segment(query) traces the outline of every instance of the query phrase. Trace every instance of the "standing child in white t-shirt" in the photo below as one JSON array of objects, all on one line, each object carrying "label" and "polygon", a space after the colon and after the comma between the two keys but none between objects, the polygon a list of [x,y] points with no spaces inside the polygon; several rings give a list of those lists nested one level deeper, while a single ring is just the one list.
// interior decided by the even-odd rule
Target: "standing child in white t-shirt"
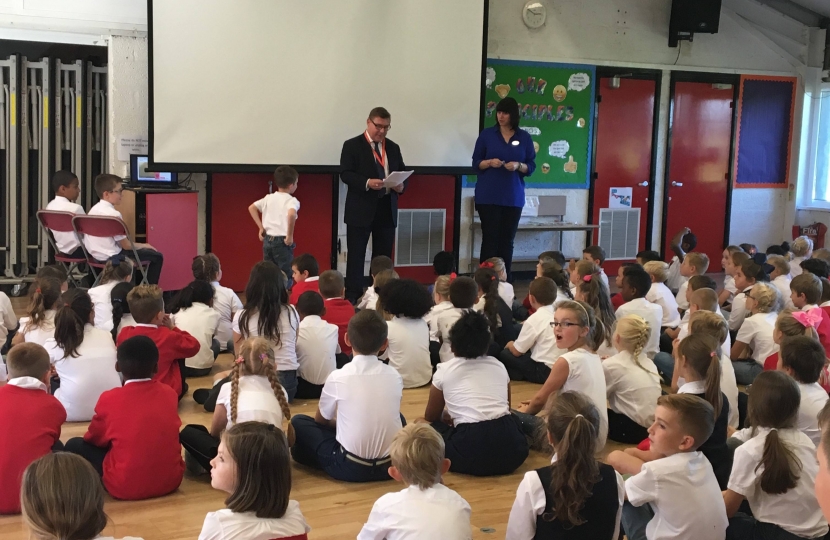
[{"label": "standing child in white t-shirt", "polygon": [[470,506],[462,497],[442,483],[442,476],[450,468],[450,460],[445,458],[445,445],[440,435],[428,425],[417,423],[406,426],[395,435],[390,448],[390,473],[393,479],[407,485],[404,490],[384,495],[375,502],[366,522],[356,540],[396,540],[410,538],[466,540],[471,537]]},{"label": "standing child in white t-shirt", "polygon": [[[729,522],[729,538],[823,538],[828,532],[828,523],[823,516],[815,495],[815,482],[819,467],[816,457],[816,449],[812,440],[796,427],[801,397],[797,382],[784,373],[777,371],[766,371],[757,376],[749,391],[748,411],[753,423],[751,438],[735,450],[732,469],[727,489],[722,493]],[[739,512],[739,506],[747,499],[752,516]]]},{"label": "standing child in white t-shirt", "polygon": [[98,285],[89,289],[88,293],[94,305],[95,327],[107,331],[113,331],[113,319],[111,293],[114,287],[120,283],[132,281],[133,265],[131,260],[119,256],[107,262],[99,277]]},{"label": "standing child in white t-shirt", "polygon": [[212,308],[219,314],[219,322],[214,337],[219,343],[220,352],[228,351],[233,355],[234,349],[233,340],[232,323],[235,314],[241,310],[243,306],[237,294],[231,289],[220,284],[222,273],[220,262],[217,256],[212,253],[206,253],[195,258],[192,264],[193,279],[209,282],[214,288],[214,296]]},{"label": "standing child in white t-shirt", "polygon": [[214,296],[213,287],[207,281],[195,280],[181,290],[176,300],[172,318],[175,326],[188,333],[200,342],[200,350],[195,356],[185,359],[184,377],[200,377],[210,374],[215,360],[219,353],[219,343],[213,337],[219,322],[219,314],[211,308]]},{"label": "standing child in white t-shirt", "polygon": [[319,399],[325,382],[330,373],[336,369],[336,355],[341,352],[338,341],[338,327],[325,321],[321,318],[325,313],[325,303],[321,295],[315,291],[306,291],[299,296],[296,306],[300,319],[296,348],[298,362],[297,391],[295,397],[301,399]]},{"label": "standing child in white t-shirt", "polygon": [[46,340],[54,336],[56,310],[62,293],[61,288],[61,282],[53,278],[38,278],[33,285],[33,292],[27,312],[28,317],[22,317],[19,321],[20,328],[12,340],[12,345],[28,342],[44,345]]},{"label": "standing child in white t-shirt", "polygon": [[[277,377],[272,349],[268,341],[262,338],[252,338],[240,343],[240,356],[235,360],[231,375],[231,382],[223,386],[219,393],[210,429],[198,424],[185,426],[180,435],[180,440],[187,453],[188,468],[193,468],[192,460],[205,470],[209,470],[211,461],[216,455],[222,432],[236,424],[251,421],[264,422],[282,430],[284,421],[290,420],[291,416],[286,394]],[[288,437],[290,443],[293,438],[293,434],[289,428]]]},{"label": "standing child in white t-shirt", "polygon": [[274,182],[277,188],[276,192],[267,195],[251,204],[248,209],[251,216],[258,228],[259,239],[263,242],[263,259],[274,263],[283,271],[287,278],[287,288],[291,287],[291,262],[293,258],[295,225],[297,220],[300,203],[293,195],[297,188],[298,182],[298,173],[290,166],[279,166],[274,173]]},{"label": "standing child in white t-shirt", "polygon": [[228,493],[227,508],[207,513],[198,540],[246,540],[279,538],[306,539],[310,528],[302,513],[298,502],[290,499],[292,479],[288,440],[282,430],[267,422],[247,421],[235,425],[223,433],[216,458],[211,461],[211,486],[215,489]]},{"label": "standing child in white t-shirt", "polygon": [[422,285],[412,279],[399,279],[390,281],[380,290],[379,299],[385,311],[393,317],[387,321],[388,334],[388,346],[380,358],[388,360],[388,365],[396,369],[403,379],[404,388],[415,388],[428,384],[432,376],[432,365],[430,361],[429,342],[429,327],[424,318],[429,312],[432,304],[428,290]]}]

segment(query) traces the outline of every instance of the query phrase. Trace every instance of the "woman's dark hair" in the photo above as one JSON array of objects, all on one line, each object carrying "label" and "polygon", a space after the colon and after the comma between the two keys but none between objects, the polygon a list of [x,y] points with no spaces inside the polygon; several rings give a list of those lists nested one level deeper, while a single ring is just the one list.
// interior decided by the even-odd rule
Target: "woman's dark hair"
[{"label": "woman's dark hair", "polygon": [[771,428],[765,439],[761,460],[755,471],[763,467],[760,477],[760,487],[767,494],[783,494],[796,486],[803,466],[790,447],[782,441],[778,429],[794,428],[800,405],[800,391],[796,381],[781,371],[764,371],[757,376],[749,390],[748,411],[748,419],[753,427],[752,436],[760,428]]},{"label": "woman's dark hair", "polygon": [[252,314],[258,314],[257,334],[280,346],[281,342],[278,321],[283,309],[290,310],[288,303],[288,298],[282,271],[271,261],[260,261],[252,268],[247,286],[245,291],[246,299],[239,321],[239,326],[242,337],[246,339],[250,337],[249,328],[249,322]]},{"label": "woman's dark hair", "polygon": [[112,332],[113,340],[116,341],[119,327],[124,314],[129,314],[130,312],[127,296],[133,288],[133,284],[129,282],[123,282],[116,285],[112,290],[110,295],[112,304],[113,322],[113,328]]},{"label": "woman's dark hair", "polygon": [[479,289],[482,291],[485,302],[483,312],[488,321],[491,334],[495,335],[497,331],[499,323],[498,316],[498,307],[497,302],[499,297],[498,290],[499,279],[495,271],[491,268],[478,268],[474,274],[474,279]]},{"label": "woman's dark hair", "polygon": [[543,514],[542,518],[546,521],[560,520],[566,528],[578,526],[586,522],[586,518],[580,514],[585,502],[591,495],[593,486],[601,479],[598,463],[594,456],[597,436],[600,428],[599,414],[596,408],[586,396],[577,392],[562,392],[551,396],[548,402],[546,418],[547,429],[553,441],[557,459],[551,466],[551,492],[556,494],[552,512]]},{"label": "woman's dark hair", "polygon": [[55,320],[55,331],[54,338],[57,344],[64,352],[64,358],[77,357],[77,349],[83,342],[85,325],[89,323],[93,308],[93,304],[85,289],[71,289],[62,295],[63,306],[58,310]]},{"label": "woman's dark hair", "polygon": [[432,309],[433,302],[426,287],[411,279],[397,279],[390,281],[382,287],[379,293],[379,300],[385,311],[391,315],[413,319],[419,319],[425,316]]},{"label": "woman's dark hair", "polygon": [[209,306],[214,296],[214,288],[208,281],[198,280],[194,280],[179,292],[173,303],[174,305],[172,313],[178,313],[181,309],[190,308],[196,302],[204,304]]},{"label": "woman's dark hair", "polygon": [[[499,112],[508,113],[510,117],[510,121],[511,129],[516,130],[519,128],[519,107],[517,101],[511,97],[506,97],[499,101],[496,107],[496,111]],[[498,126],[498,119],[495,125]]]},{"label": "woman's dark hair", "polygon": [[476,311],[469,310],[464,312],[450,329],[449,334],[452,353],[459,358],[479,358],[487,353],[491,339],[490,324],[486,316]]}]

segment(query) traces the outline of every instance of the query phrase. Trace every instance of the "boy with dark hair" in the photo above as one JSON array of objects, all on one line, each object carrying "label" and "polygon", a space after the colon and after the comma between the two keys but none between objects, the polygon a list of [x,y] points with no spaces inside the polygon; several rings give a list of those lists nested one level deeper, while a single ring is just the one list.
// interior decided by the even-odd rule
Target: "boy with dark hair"
[{"label": "boy with dark hair", "polygon": [[181,482],[185,468],[179,442],[180,421],[176,393],[167,386],[153,379],[157,372],[160,351],[148,336],[136,336],[120,341],[117,352],[116,370],[123,374],[125,386],[104,392],[100,397],[95,409],[95,414],[84,437],[77,437],[67,441],[66,450],[86,458],[102,477],[104,486],[114,498],[126,500],[139,500],[165,495],[177,489]]},{"label": "boy with dark hair", "polygon": [[[163,255],[149,244],[132,242],[125,236],[99,238],[86,235],[83,239],[84,246],[91,256],[101,262],[112,260],[122,254],[132,259],[134,255],[131,247],[135,246],[135,250],[141,262],[149,262],[147,269],[147,280],[149,284],[158,284],[163,264]],[[114,206],[121,204],[123,187],[121,178],[111,174],[101,174],[96,177],[94,184],[96,193],[100,199],[89,211],[89,216],[105,216],[123,219],[122,215]]]},{"label": "boy with dark hair", "polygon": [[297,188],[298,182],[298,173],[291,166],[280,166],[274,172],[274,182],[278,191],[269,194],[251,204],[248,208],[249,214],[258,228],[258,239],[263,242],[263,260],[271,261],[279,267],[288,278],[286,286],[291,287],[291,262],[293,258],[295,225],[297,220],[300,203],[293,195]]},{"label": "boy with dark hair", "polygon": [[381,315],[373,310],[362,310],[349,321],[346,340],[356,355],[350,363],[329,375],[323,388],[315,418],[304,415],[296,415],[290,420],[296,434],[296,441],[291,450],[293,458],[299,463],[320,469],[340,481],[361,482],[389,480],[389,456],[392,440],[403,424],[400,409],[403,386],[402,378],[395,369],[379,361],[376,354],[387,346],[387,325]]},{"label": "boy with dark hair", "polygon": [[647,262],[656,261],[661,261],[662,259],[657,251],[649,250],[645,250],[637,253],[636,256],[636,261],[640,266],[644,266]]},{"label": "boy with dark hair", "polygon": [[124,327],[118,335],[117,342],[118,346],[134,336],[146,336],[154,342],[158,352],[158,363],[153,379],[171,387],[181,399],[188,389],[183,376],[184,359],[196,355],[201,347],[199,341],[188,333],[176,328],[169,316],[165,314],[161,288],[156,285],[139,285],[131,290],[127,296],[127,301],[132,315],[137,325]]},{"label": "boy with dark hair", "polygon": [[338,327],[338,341],[341,351],[347,355],[351,354],[352,350],[345,338],[349,322],[355,314],[355,308],[345,297],[345,279],[338,270],[326,270],[319,277],[319,291],[325,302],[325,312],[321,318],[325,321]]},{"label": "boy with dark hair", "polygon": [[300,296],[307,291],[319,292],[319,266],[317,261],[311,254],[303,253],[296,257],[291,262],[291,274],[294,284],[291,289],[290,298],[290,304],[296,305]]},{"label": "boy with dark hair", "polygon": [[435,254],[433,261],[433,268],[436,276],[449,275],[456,270],[455,267],[455,256],[453,252],[442,251]]},{"label": "boy with dark hair", "polygon": [[[80,194],[79,180],[73,172],[64,170],[56,171],[52,178],[52,187],[55,197],[46,205],[45,210],[68,212],[74,215],[85,215],[83,207],[75,202]],[[62,254],[72,257],[85,257],[79,238],[72,232],[51,231],[58,249]]]},{"label": "boy with dark hair", "polygon": [[56,398],[49,394],[48,388],[51,364],[47,351],[40,345],[33,343],[23,343],[13,347],[6,358],[9,381],[0,388],[0,447],[4,448],[0,456],[0,514],[16,514],[20,512],[20,489],[23,472],[30,463],[52,451],[62,450],[64,445],[60,441],[61,427],[67,416],[63,406]]},{"label": "boy with dark hair", "polygon": [[622,285],[620,289],[620,294],[625,303],[617,309],[616,314],[617,321],[628,314],[634,314],[644,318],[649,325],[651,332],[648,343],[644,351],[649,358],[653,359],[659,351],[659,337],[661,333],[661,324],[663,313],[661,306],[648,301],[645,297],[652,284],[650,275],[639,265],[625,267],[623,271]]},{"label": "boy with dark hair", "polygon": [[606,258],[606,254],[603,248],[597,245],[593,245],[583,249],[583,259],[591,262],[600,268],[600,277],[608,290],[609,287],[609,280],[602,267],[603,264]]},{"label": "boy with dark hair", "polygon": [[827,278],[830,274],[830,265],[823,259],[812,257],[814,258],[806,259],[800,263],[800,266],[803,271],[813,274],[820,278]]},{"label": "boy with dark hair", "polygon": [[818,446],[821,439],[821,434],[817,418],[819,413],[828,401],[828,393],[817,383],[826,361],[826,353],[823,347],[810,336],[795,336],[782,339],[777,369],[786,373],[796,381],[800,390],[801,398],[796,426]]},{"label": "boy with dark hair", "polygon": [[[327,312],[321,295],[314,291],[307,291],[300,295],[296,306],[300,319],[296,345],[296,350],[299,367],[298,372],[298,385],[295,397],[302,399],[319,399],[323,386],[328,375],[338,367],[337,355],[342,355],[338,342],[338,327],[325,321],[321,317]],[[347,363],[341,360],[343,364]]]}]

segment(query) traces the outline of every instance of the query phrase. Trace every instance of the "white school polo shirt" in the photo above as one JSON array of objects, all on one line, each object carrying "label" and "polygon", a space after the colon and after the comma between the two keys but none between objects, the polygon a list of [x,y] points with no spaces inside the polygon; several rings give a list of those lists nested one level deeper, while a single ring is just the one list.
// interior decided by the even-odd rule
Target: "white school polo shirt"
[{"label": "white school polo shirt", "polygon": [[27,328],[31,317],[24,317],[19,320],[20,327],[19,331],[24,338],[24,341],[28,343],[35,343],[43,346],[48,339],[54,337],[55,327],[54,318],[55,320],[56,310],[45,310],[43,319],[39,325]]},{"label": "white school polo shirt", "polygon": [[[90,255],[99,261],[105,261],[109,259],[113,256],[121,253],[122,249],[118,242],[128,237],[122,235],[113,237],[108,237],[100,238],[87,235],[83,239],[84,244]],[[101,200],[89,210],[89,216],[103,216],[116,217],[122,220],[122,214],[110,203],[104,200]]]},{"label": "white school polo shirt", "polygon": [[335,354],[340,351],[338,340],[338,327],[323,320],[318,315],[309,315],[302,319],[299,324],[296,347],[297,357],[299,366],[297,375],[312,384],[319,385],[324,384],[329,374],[336,369],[336,361]]},{"label": "white school polo shirt", "polygon": [[99,397],[105,391],[122,386],[121,378],[115,369],[116,357],[116,347],[110,333],[87,324],[84,328],[84,338],[76,353],[78,356],[64,358],[64,352],[52,338],[46,341],[45,347],[60,379],[60,386],[54,395],[63,405],[67,413],[67,422],[91,421]]},{"label": "white school polo shirt", "polygon": [[455,357],[451,349],[451,344],[449,336],[449,332],[453,325],[458,321],[465,310],[453,307],[450,307],[437,313],[435,317],[438,328],[438,336],[442,344],[439,351],[439,356],[442,363]]},{"label": "white school polo shirt", "polygon": [[424,539],[467,540],[471,538],[471,527],[470,523],[471,507],[458,493],[441,484],[435,484],[424,491],[417,486],[410,486],[401,491],[383,495],[374,504],[367,521],[358,535],[356,540],[420,540]]},{"label": "white school polo shirt", "polygon": [[286,236],[288,231],[288,211],[293,208],[298,214],[300,207],[300,202],[290,194],[277,191],[268,195],[253,203],[262,215],[261,220],[264,229],[267,235],[272,236]]},{"label": "white school polo shirt", "polygon": [[741,292],[735,295],[732,301],[730,316],[728,322],[729,329],[732,331],[738,331],[742,325],[746,317],[751,314],[746,309],[746,293],[750,291],[752,287],[748,287]]},{"label": "white school polo shirt", "polygon": [[94,312],[94,323],[95,327],[107,331],[111,331],[114,325],[113,320],[113,313],[111,296],[111,292],[120,281],[114,280],[89,289],[88,293],[93,304]]},{"label": "white school polo shirt", "polygon": [[758,364],[763,365],[767,357],[779,351],[779,346],[773,342],[773,336],[774,328],[778,313],[757,313],[746,318],[736,336],[736,342],[741,342],[747,344],[752,351],[752,357]]},{"label": "white school polo shirt", "polygon": [[790,285],[792,278],[788,275],[780,275],[772,280],[771,284],[780,292],[782,305],[780,306],[781,310],[788,309],[795,309],[791,299],[791,292]]},{"label": "white school polo shirt", "polygon": [[227,508],[214,512],[209,512],[206,516],[198,540],[271,540],[277,538],[300,536],[311,531],[311,527],[307,524],[297,501],[290,500],[285,513],[282,518],[258,518],[254,512],[236,513]]},{"label": "white school polo shirt", "polygon": [[554,319],[554,310],[553,305],[539,307],[522,325],[519,335],[513,343],[514,347],[522,354],[530,351],[530,356],[534,361],[543,363],[551,367],[562,353],[566,352],[556,346],[556,339],[551,324]]},{"label": "white school polo shirt", "polygon": [[[525,474],[517,489],[516,496],[510,513],[506,531],[506,538],[512,540],[534,540],[536,533],[537,518],[544,513],[547,502],[544,488],[537,472],[533,470],[525,473]],[[616,539],[619,535],[620,521],[622,509],[625,498],[625,485],[622,476],[615,471],[618,488],[619,509],[617,514],[615,530],[612,538]],[[553,456],[552,463],[556,461],[556,455]]]},{"label": "white school polo shirt", "polygon": [[357,309],[368,309],[375,310],[377,302],[378,295],[373,286],[369,286],[365,292],[357,305]]},{"label": "white school polo shirt", "polygon": [[801,267],[801,263],[807,258],[803,257],[794,257],[790,262],[790,274],[793,278],[803,273],[803,269]]},{"label": "white school polo shirt", "polygon": [[665,285],[671,290],[678,290],[682,284],[688,281],[688,278],[681,275],[680,270],[682,263],[677,256],[673,256],[667,271],[667,278]]},{"label": "white school polo shirt", "polygon": [[661,331],[663,312],[662,308],[658,305],[648,301],[644,298],[637,298],[623,304],[617,309],[616,314],[617,321],[628,314],[635,314],[645,319],[651,330],[651,332],[647,346],[644,350],[647,356],[653,359],[657,352],[659,352],[659,342]]},{"label": "white school polo shirt", "polygon": [[433,386],[443,392],[446,408],[456,426],[463,423],[472,423],[498,419],[510,413],[508,395],[509,376],[504,365],[493,357],[485,356],[473,359],[456,358],[438,365],[432,381]]},{"label": "white school polo shirt", "polygon": [[652,283],[651,287],[645,298],[649,301],[660,306],[662,311],[661,326],[674,328],[680,324],[681,319],[677,302],[674,296],[666,285],[662,283]]},{"label": "white school polo shirt", "polygon": [[18,321],[9,298],[6,294],[0,291],[0,343],[5,343],[9,332],[17,327]]},{"label": "white school polo shirt", "polygon": [[[67,232],[51,231],[53,235],[59,251],[64,254],[70,254],[82,245],[74,232]],[[86,215],[82,206],[75,203],[62,196],[56,196],[46,205],[45,209],[53,211],[69,212],[75,215]]]},{"label": "white school polo shirt", "polygon": [[605,445],[608,429],[606,390],[606,383],[601,360],[598,355],[585,349],[577,349],[560,355],[568,363],[569,371],[568,377],[561,389],[562,392],[570,391],[581,392],[592,401],[598,410],[600,422],[600,428],[597,439],[597,451],[602,450]]},{"label": "white school polo shirt", "polygon": [[817,448],[818,447],[821,437],[817,416],[828,400],[828,393],[817,383],[808,384],[798,383],[801,397],[796,427],[811,439]]},{"label": "white school polo shirt", "polygon": [[802,468],[795,488],[789,489],[786,493],[774,495],[764,492],[760,486],[760,475],[764,468],[759,468],[767,435],[771,432],[769,428],[759,428],[754,436],[735,450],[732,469],[727,488],[746,497],[753,515],[759,521],[777,525],[791,534],[805,538],[814,538],[825,535],[828,531],[828,524],[821,512],[814,491],[818,465],[815,446],[808,436],[797,429],[778,429],[778,436],[801,463]]},{"label": "white school polo shirt", "polygon": [[387,322],[388,334],[388,346],[383,357],[388,360],[389,366],[395,368],[402,377],[404,388],[415,388],[428,384],[432,375],[432,365],[430,360],[429,341],[429,326],[423,318],[413,319],[397,316]]},{"label": "white school polo shirt", "polygon": [[739,424],[739,416],[738,399],[739,391],[737,385],[734,367],[727,351],[720,355],[721,374],[720,383],[721,390],[726,397],[729,404],[728,425],[737,429]]},{"label": "white school polo shirt", "polygon": [[507,305],[512,308],[513,303],[515,298],[514,288],[512,284],[505,282],[500,281],[498,285],[498,293],[500,297],[504,300]]},{"label": "white school polo shirt", "polygon": [[372,460],[388,457],[392,439],[402,427],[400,412],[403,384],[402,378],[395,369],[381,362],[374,356],[356,355],[351,362],[331,373],[325,383],[319,402],[319,412],[327,420],[336,419],[336,438],[345,450],[363,459]]},{"label": "white school polo shirt", "polygon": [[[297,370],[299,366],[296,351],[296,343],[299,324],[299,316],[294,306],[282,304],[280,308],[280,313],[277,323],[281,343],[272,342],[272,348],[278,371],[284,371]],[[258,337],[258,313],[252,313],[248,321],[248,330],[246,337]],[[243,310],[236,312],[232,325],[233,332],[241,335],[239,323]]]},{"label": "white school polo shirt", "polygon": [[455,308],[450,301],[444,301],[432,307],[430,311],[424,318],[428,323],[430,334],[430,341],[439,342],[439,332],[438,317],[441,312],[453,309]]},{"label": "white school polo shirt", "polygon": [[721,491],[709,461],[700,451],[681,453],[644,463],[639,473],[626,480],[625,487],[629,502],[636,507],[649,503],[655,515],[648,523],[646,533],[647,540],[724,540],[728,521]]},{"label": "white school polo shirt", "polygon": [[660,376],[652,360],[642,353],[638,356],[638,361],[643,370],[634,363],[633,355],[626,351],[621,351],[616,355],[602,361],[602,368],[605,374],[606,392],[609,408],[615,412],[626,416],[643,427],[648,428],[653,422],[658,399],[661,394]]},{"label": "white school polo shirt", "polygon": [[224,351],[227,350],[227,343],[233,339],[232,326],[233,315],[243,309],[243,305],[239,298],[233,290],[227,287],[222,286],[217,280],[210,283],[214,288],[214,294],[213,309],[219,313],[219,323],[214,336],[220,344],[220,350]]},{"label": "white school polo shirt", "polygon": [[688,280],[680,286],[676,295],[675,294],[675,299],[679,309],[686,311],[689,309],[689,303],[686,297],[688,286]]},{"label": "white school polo shirt", "polygon": [[[279,402],[267,377],[259,375],[244,375],[239,378],[239,391],[237,401],[237,423],[252,421],[264,422],[282,429],[284,417]],[[231,419],[231,401],[232,385],[229,381],[221,387],[216,403],[225,407],[228,421],[227,428],[229,428],[234,424]],[[284,388],[282,390],[287,401],[288,397]]]},{"label": "white school polo shirt", "polygon": [[209,306],[200,302],[194,302],[191,307],[182,309],[177,313],[173,315],[173,320],[176,327],[185,331],[198,340],[200,344],[200,350],[195,356],[185,359],[185,366],[196,369],[210,368],[214,362],[212,347],[213,336],[219,322],[219,314]]}]

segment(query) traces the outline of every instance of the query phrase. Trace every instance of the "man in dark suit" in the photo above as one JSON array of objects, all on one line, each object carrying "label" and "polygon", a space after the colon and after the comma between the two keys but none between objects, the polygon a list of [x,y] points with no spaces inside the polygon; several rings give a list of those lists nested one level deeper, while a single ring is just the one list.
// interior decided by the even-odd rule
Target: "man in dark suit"
[{"label": "man in dark suit", "polygon": [[346,298],[355,303],[363,293],[364,277],[364,264],[369,236],[372,236],[372,257],[380,255],[392,256],[398,209],[398,196],[405,190],[405,183],[390,189],[383,187],[383,181],[391,172],[404,170],[404,163],[399,146],[385,137],[391,128],[391,115],[384,107],[376,107],[370,112],[365,133],[344,142],[341,153],[340,166],[340,178],[348,187],[345,208],[344,222],[347,226],[347,254]]}]

